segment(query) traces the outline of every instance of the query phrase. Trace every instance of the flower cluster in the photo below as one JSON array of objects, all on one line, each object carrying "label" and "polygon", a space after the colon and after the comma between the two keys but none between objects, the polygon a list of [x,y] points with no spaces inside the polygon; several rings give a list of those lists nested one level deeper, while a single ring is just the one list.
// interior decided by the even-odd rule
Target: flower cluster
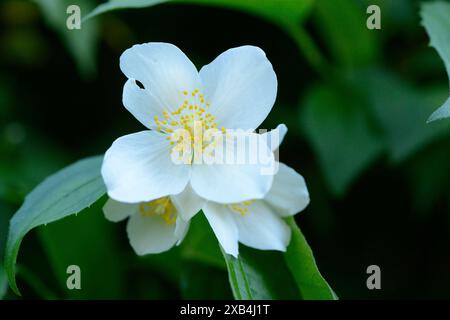
[{"label": "flower cluster", "polygon": [[134,46],[122,53],[119,66],[128,79],[123,90],[123,104],[148,130],[124,136],[116,140],[105,154],[102,170],[102,174],[110,198],[103,208],[106,218],[115,222],[128,218],[127,231],[130,242],[137,254],[141,255],[166,251],[183,240],[189,228],[189,222],[199,211],[204,213],[224,251],[234,256],[238,256],[238,242],[257,249],[285,251],[290,239],[290,229],[282,218],[298,213],[309,204],[309,195],[303,178],[297,172],[276,160],[275,153],[287,131],[286,126],[280,125],[274,130],[261,134],[255,132],[273,107],[277,91],[277,77],[263,50],[253,46],[244,46],[227,50],[199,71],[180,49],[168,43],[148,43]]}]

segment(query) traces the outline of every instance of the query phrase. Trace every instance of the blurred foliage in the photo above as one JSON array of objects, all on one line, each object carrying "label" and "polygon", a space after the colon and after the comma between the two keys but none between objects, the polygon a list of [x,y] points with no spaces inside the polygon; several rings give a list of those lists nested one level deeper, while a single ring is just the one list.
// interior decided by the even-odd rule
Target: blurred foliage
[{"label": "blurred foliage", "polygon": [[[368,100],[368,106],[378,124],[381,129],[385,145],[389,154],[389,158],[394,162],[401,162],[410,156],[425,145],[438,138],[449,134],[450,130],[450,123],[441,122],[431,126],[423,125],[427,118],[434,108],[433,105],[434,91],[430,94],[421,88],[412,86],[406,81],[381,70],[375,70],[362,75],[356,75],[352,81],[359,86],[365,96]],[[380,94],[380,92],[389,92],[389,95],[385,94]],[[446,94],[442,90],[441,94]]]},{"label": "blurred foliage", "polygon": [[0,212],[2,212],[0,215],[0,300],[4,297],[7,291],[8,283],[5,270],[3,264],[4,250],[6,242],[7,233],[7,229],[9,216],[3,212],[8,212],[7,209],[1,202],[0,204]]},{"label": "blurred foliage", "polygon": [[369,64],[375,60],[378,54],[380,48],[377,42],[378,38],[373,36],[372,31],[366,28],[366,16],[361,14],[361,10],[356,1],[344,1],[317,1],[315,10],[316,18],[315,22],[319,31],[326,40],[324,43],[329,49],[337,66],[350,67],[354,67]]},{"label": "blurred foliage", "polygon": [[[450,78],[450,15],[448,14],[450,11],[450,4],[441,1],[430,3],[424,3],[421,9],[422,24],[425,27],[430,38],[430,45],[435,48],[444,62],[447,72],[447,74]],[[450,98],[448,98],[444,104],[444,105],[431,115],[429,121],[440,119],[450,116]]]},{"label": "blurred foliage", "polygon": [[97,7],[85,17],[85,21],[97,15],[113,10],[132,8],[143,8],[171,1],[182,3],[184,2],[196,4],[218,6],[233,8],[247,12],[260,15],[272,21],[282,24],[300,23],[312,6],[315,0],[307,0],[299,2],[291,1],[285,1],[283,5],[280,6],[276,0],[249,0],[245,1],[233,0],[125,0],[110,0]]},{"label": "blurred foliage", "polygon": [[212,230],[210,230],[209,225],[205,218],[201,215],[198,216],[201,216],[191,221],[189,232],[183,241],[182,252],[182,256],[188,260],[192,260],[219,268],[225,270],[226,266],[220,248],[215,240]]},{"label": "blurred foliage", "polygon": [[82,76],[87,77],[91,77],[95,75],[96,69],[96,57],[98,41],[98,25],[96,21],[91,22],[83,25],[82,29],[73,29],[71,30],[66,27],[67,14],[63,14],[70,5],[75,4],[79,6],[82,13],[93,9],[93,1],[89,0],[80,0],[75,2],[71,0],[34,0],[40,7],[44,18],[49,26],[57,32],[66,46],[69,54],[71,54],[75,60]]},{"label": "blurred foliage", "polygon": [[354,92],[344,86],[323,84],[315,88],[312,88],[306,97],[300,119],[300,123],[306,135],[311,142],[318,155],[323,172],[332,192],[337,195],[344,195],[349,185],[381,152],[383,147],[382,140],[372,127],[366,110],[362,108]]},{"label": "blurred foliage", "polygon": [[[314,252],[319,269],[340,298],[449,298],[450,232],[450,134],[447,120],[426,124],[427,117],[448,97],[448,85],[444,65],[432,47],[428,47],[429,38],[420,23],[419,10],[422,0],[369,0],[175,1],[148,8],[149,0],[133,1],[145,5],[139,10],[112,11],[85,21],[81,31],[65,29],[66,1],[29,1],[8,0],[0,2],[0,67],[0,252],[2,258],[8,220],[21,204],[26,194],[45,177],[79,158],[102,153],[117,136],[141,129],[121,105],[122,88],[125,80],[118,67],[118,56],[135,42],[164,41],[176,44],[200,67],[228,48],[245,44],[256,44],[265,50],[277,73],[279,84],[277,103],[263,127],[273,128],[280,122],[288,123],[289,131],[280,151],[280,159],[304,175],[310,190],[312,204],[296,219]],[[181,246],[161,255],[137,257],[127,242],[124,223],[112,224],[104,220],[100,211],[103,200],[80,214],[32,231],[24,240],[18,266],[18,282],[24,298],[94,298],[230,298],[232,294],[228,284],[226,267],[214,237],[201,219],[195,218],[191,231]],[[84,279],[82,291],[68,291],[65,286],[67,264],[81,264]],[[370,263],[380,265],[382,272],[382,291],[367,291],[365,270]],[[381,7],[382,30],[366,30],[366,9],[372,3]],[[270,270],[286,268],[285,261],[275,257],[273,264],[260,266],[257,260],[247,259],[250,266]],[[83,17],[102,1],[74,1],[69,2],[81,5]],[[274,289],[280,297],[290,298],[299,294],[296,287],[284,290]],[[4,287],[4,276],[0,267],[0,298]],[[9,289],[6,299],[18,298]]]}]

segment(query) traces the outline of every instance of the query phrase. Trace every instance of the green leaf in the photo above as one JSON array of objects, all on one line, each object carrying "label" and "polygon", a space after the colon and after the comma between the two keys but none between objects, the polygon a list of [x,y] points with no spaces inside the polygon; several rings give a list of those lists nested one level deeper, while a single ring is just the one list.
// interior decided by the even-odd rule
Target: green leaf
[{"label": "green leaf", "polygon": [[81,29],[76,29],[70,30],[67,28],[66,21],[69,16],[66,12],[68,6],[73,5],[78,5],[81,11],[81,15],[92,10],[94,6],[92,0],[79,0],[75,1],[69,0],[34,0],[40,7],[47,23],[54,31],[58,33],[70,53],[73,57],[82,76],[88,78],[96,74],[96,55],[97,51],[99,27],[97,21],[92,21],[87,24],[82,24]]},{"label": "green leaf", "polygon": [[[242,257],[235,258],[225,253],[221,247],[228,271],[228,275],[230,284],[234,297],[238,300],[248,300],[257,299],[256,296],[264,296],[267,291],[260,283],[261,288],[251,289],[250,284],[253,279],[251,279],[251,274],[248,273],[255,273],[252,269],[245,270],[243,264]],[[255,282],[257,285],[259,281],[255,280]]]},{"label": "green leaf", "polygon": [[102,156],[98,156],[79,161],[54,174],[46,179],[34,189],[26,198],[24,203],[11,219],[6,248],[5,263],[5,267],[11,287],[18,294],[20,294],[15,281],[15,265],[20,245],[23,238],[31,229],[63,218],[70,215],[77,213],[91,205],[103,195],[106,191],[100,173],[100,169],[102,161]]},{"label": "green leaf", "polygon": [[284,256],[288,266],[296,282],[298,288],[303,299],[324,300],[334,300],[338,298],[329,285],[320,273],[317,266],[311,249],[301,231],[292,216],[286,220],[292,231],[292,236],[291,241]]},{"label": "green leaf", "polygon": [[[434,47],[445,64],[448,76],[450,77],[450,3],[441,1],[434,2],[422,3],[420,14],[422,19],[422,23],[426,30],[431,40],[430,45]],[[450,116],[450,98],[448,98],[444,104],[429,117],[428,122],[444,118]]]},{"label": "green leaf", "polygon": [[366,26],[366,21],[365,10],[357,5],[356,1],[340,0],[342,1],[332,1],[322,0],[316,2],[315,11],[315,15],[318,28],[321,32],[325,41],[324,43],[328,46],[336,61],[341,65],[350,67],[368,64],[374,61],[379,54],[376,33],[370,30]]},{"label": "green leaf", "polygon": [[301,111],[301,125],[304,129],[306,136],[316,153],[326,181],[330,189],[335,196],[343,196],[352,182],[365,169],[380,155],[383,149],[383,141],[371,124],[368,110],[358,103],[358,98],[354,96],[351,90],[330,85],[314,87],[306,98]]},{"label": "green leaf", "polygon": [[[261,300],[268,299],[272,300],[285,299],[300,299],[300,294],[295,284],[295,281],[288,268],[281,252],[256,250],[241,245],[239,249],[239,254],[237,259],[223,251],[223,255],[225,259],[228,271],[229,280],[234,297],[238,300]],[[273,273],[276,269],[276,274]]]},{"label": "green leaf", "polygon": [[427,121],[427,122],[431,122],[437,120],[449,117],[450,115],[450,97],[449,97],[440,108],[433,112]]},{"label": "green leaf", "polygon": [[[38,227],[38,234],[49,259],[53,273],[66,297],[73,299],[115,299],[122,298],[121,291],[124,286],[125,277],[122,272],[126,260],[121,255],[121,248],[115,235],[115,224],[105,220],[102,210],[104,201],[97,201],[93,206],[85,210],[83,214],[70,216],[49,225]],[[68,290],[66,283],[68,276],[66,268],[71,265],[76,265],[80,267],[81,273],[81,290]]]}]

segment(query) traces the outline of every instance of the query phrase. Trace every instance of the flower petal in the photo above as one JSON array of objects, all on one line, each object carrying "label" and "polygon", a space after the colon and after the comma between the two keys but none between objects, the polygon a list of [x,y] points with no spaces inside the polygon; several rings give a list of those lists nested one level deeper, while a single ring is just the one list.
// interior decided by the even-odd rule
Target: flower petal
[{"label": "flower petal", "polygon": [[205,202],[205,200],[197,195],[190,185],[189,183],[184,190],[180,193],[176,195],[171,195],[171,200],[174,205],[177,209],[178,213],[183,220],[188,221],[196,214],[201,210]]},{"label": "flower petal", "polygon": [[180,193],[185,187],[189,179],[190,169],[190,165],[172,163],[170,154],[171,148],[170,144],[162,134],[152,131],[143,131],[121,137],[115,141],[105,154],[101,172],[110,197],[121,202],[135,203],[149,201],[172,194]]},{"label": "flower petal", "polygon": [[145,217],[138,213],[137,213],[130,217],[127,226],[127,232],[130,243],[133,248],[138,255],[142,255],[154,253],[160,253],[168,250],[175,245],[179,239],[175,234],[176,224],[167,224],[159,215],[145,216]]},{"label": "flower petal", "polygon": [[252,46],[243,46],[230,49],[221,54],[212,62],[201,69],[200,74],[204,87],[206,100],[210,103],[211,107],[210,111],[216,118],[219,127],[224,127],[230,129],[249,129],[253,130],[257,128],[267,116],[274,104],[277,92],[277,78],[271,64],[264,53],[260,48]]},{"label": "flower petal", "polygon": [[274,152],[278,149],[284,138],[287,132],[287,128],[285,124],[279,124],[275,129],[266,132],[261,134],[261,135],[266,142],[267,140],[267,144],[270,150]]},{"label": "flower petal", "polygon": [[224,204],[241,202],[247,200],[263,198],[270,188],[273,180],[273,175],[262,175],[260,172],[260,167],[256,165],[220,164],[212,165],[193,165],[192,172],[191,184],[196,193],[202,197],[211,201]]},{"label": "flower petal", "polygon": [[222,247],[226,253],[231,255],[237,258],[238,252],[238,231],[234,220],[232,216],[232,212],[224,205],[208,202],[203,209],[203,211],[219,242]]},{"label": "flower petal", "polygon": [[174,233],[176,238],[178,239],[176,245],[178,245],[182,242],[186,235],[189,228],[190,222],[191,221],[186,221],[180,218],[177,218],[176,221],[175,229]]},{"label": "flower petal", "polygon": [[240,242],[250,247],[262,250],[273,250],[286,251],[286,248],[290,241],[291,231],[287,224],[270,209],[263,201],[257,201],[248,206],[248,212],[243,215],[235,212],[233,216],[238,229],[239,241]]},{"label": "flower petal", "polygon": [[106,218],[110,221],[114,222],[118,222],[123,220],[129,216],[135,214],[138,210],[138,204],[134,204],[126,203],[119,202],[109,198],[103,207],[103,211]]},{"label": "flower petal", "polygon": [[[184,99],[183,92],[185,90],[190,92],[196,89],[201,90],[201,82],[197,69],[184,53],[177,47],[171,44],[154,42],[136,45],[126,50],[120,57],[120,67],[123,73],[130,79],[125,86],[124,90],[123,99],[125,107],[140,121],[147,127],[152,120],[151,112],[155,111],[160,113],[152,116],[160,116],[163,110],[171,111],[175,110],[182,104]],[[140,81],[143,85],[145,89],[140,89],[136,84],[134,80]]]},{"label": "flower petal", "polygon": [[[198,164],[194,164],[192,168],[191,183],[193,189],[200,196],[208,200],[224,204],[241,202],[246,200],[261,199],[265,196],[270,189],[273,179],[273,172],[275,165],[273,152],[269,150],[266,142],[261,135],[253,133],[245,133],[241,144],[238,140],[233,140],[233,143],[228,143],[229,139],[224,142],[225,146],[222,153],[217,162]],[[228,160],[227,153],[229,152],[233,155]]]},{"label": "flower petal", "polygon": [[288,225],[269,208],[263,201],[256,201],[248,206],[248,211],[246,214],[242,215],[236,212],[234,213],[233,217],[238,228],[239,237],[239,241],[247,246],[257,249],[264,250],[273,250],[286,251],[286,248],[291,238],[291,230]]},{"label": "flower petal", "polygon": [[124,86],[122,99],[125,107],[130,113],[145,126],[153,130],[157,125],[152,121],[155,116],[162,117],[163,111],[164,111],[163,106],[150,92],[149,90],[140,88],[136,83],[134,79],[128,79]]},{"label": "flower petal", "polygon": [[293,215],[303,210],[308,205],[310,200],[308,190],[304,178],[293,169],[282,163],[279,163],[279,169],[274,179],[271,189],[264,200],[275,209],[279,216],[285,217]]}]

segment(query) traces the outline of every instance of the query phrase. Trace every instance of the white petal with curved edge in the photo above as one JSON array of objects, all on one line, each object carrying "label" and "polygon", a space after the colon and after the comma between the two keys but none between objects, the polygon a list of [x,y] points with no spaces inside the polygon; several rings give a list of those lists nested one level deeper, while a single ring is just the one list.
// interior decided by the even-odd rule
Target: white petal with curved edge
[{"label": "white petal with curved edge", "polygon": [[[211,201],[224,204],[241,202],[246,200],[261,199],[267,194],[271,187],[273,179],[273,172],[275,165],[273,152],[269,150],[266,142],[260,135],[252,133],[246,134],[242,144],[236,141],[232,142],[235,151],[229,152],[234,155],[231,161],[227,161],[227,152],[224,153],[223,158],[219,157],[222,163],[203,164],[196,164],[192,165],[191,184],[193,189],[199,196]],[[244,155],[239,161],[239,153]],[[228,145],[228,140],[223,143]]]},{"label": "white petal with curved edge", "polygon": [[224,204],[241,202],[246,200],[257,199],[262,199],[270,189],[273,179],[273,175],[260,175],[260,166],[252,165],[230,165],[226,164],[218,165],[194,165],[192,171],[191,184],[196,193],[202,197],[211,201]]},{"label": "white petal with curved edge", "polygon": [[154,121],[154,117],[157,116],[161,119],[163,119],[164,106],[151,94],[149,90],[143,89],[139,87],[136,83],[134,79],[128,79],[124,86],[122,99],[125,107],[135,118],[148,128],[153,129],[157,127]]},{"label": "white petal with curved edge", "polygon": [[101,171],[109,196],[114,199],[121,202],[135,203],[149,201],[168,195],[180,193],[185,187],[189,179],[190,171],[190,166],[183,164],[174,164],[171,160],[170,154],[171,146],[164,135],[153,131],[143,131],[118,138],[107,151],[105,155]]},{"label": "white petal with curved edge", "polygon": [[293,169],[282,163],[279,163],[279,168],[278,172],[275,176],[271,189],[264,200],[265,201],[274,208],[279,216],[285,217],[293,215],[305,209],[310,200],[308,190],[304,178]]},{"label": "white petal with curved edge", "polygon": [[175,230],[174,233],[176,238],[178,239],[176,245],[182,244],[181,243],[185,237],[189,228],[190,222],[191,221],[186,221],[178,217],[176,220]]},{"label": "white petal with curved edge", "polygon": [[105,216],[107,220],[114,222],[118,222],[123,220],[128,217],[138,212],[138,204],[134,204],[126,203],[119,202],[109,198],[103,207],[103,211]]},{"label": "white petal with curved edge", "polygon": [[181,193],[171,196],[171,200],[174,205],[177,209],[178,213],[183,220],[188,221],[196,214],[201,210],[205,202],[205,200],[196,194],[192,188],[190,184],[188,184],[185,189]]},{"label": "white petal with curved edge", "polygon": [[272,66],[265,54],[260,48],[252,46],[243,46],[230,49],[221,54],[212,62],[201,69],[200,74],[203,83],[206,100],[211,104],[210,111],[215,117],[219,127],[224,127],[230,129],[249,129],[253,130],[257,128],[267,116],[272,108],[276,98],[277,90],[277,78]]},{"label": "white petal with curved edge", "polygon": [[160,253],[168,250],[175,245],[178,239],[175,235],[175,224],[168,224],[158,215],[147,216],[143,217],[141,214],[137,213],[130,217],[127,226],[127,232],[130,243],[133,248],[138,255],[142,255],[156,253]]},{"label": "white petal with curved edge", "polygon": [[203,209],[203,211],[208,221],[214,232],[214,233],[220,244],[226,253],[231,255],[237,258],[238,252],[238,232],[237,227],[231,213],[225,205],[218,204],[216,203],[208,202]]},{"label": "white petal with curved edge", "polygon": [[291,235],[291,231],[288,225],[267,206],[263,201],[257,201],[247,207],[248,211],[246,214],[242,215],[236,212],[234,213],[233,217],[237,225],[240,242],[252,248],[263,250],[271,250],[286,251],[286,248],[289,243]]},{"label": "white petal with curved edge", "polygon": [[274,152],[278,149],[284,138],[287,132],[287,128],[285,124],[279,124],[276,128],[267,132],[261,134],[261,135],[266,142],[267,140],[267,144],[270,150]]},{"label": "white petal with curved edge", "polygon": [[[153,109],[173,111],[178,108],[183,102],[184,98],[183,91],[191,92],[196,89],[201,90],[201,81],[197,69],[185,54],[177,47],[171,44],[165,43],[152,42],[148,43],[135,45],[125,51],[120,58],[120,67],[122,71],[129,79],[140,81],[143,85],[147,94],[151,97],[148,102],[142,101],[142,99],[135,96],[127,100],[126,108],[137,118],[146,125],[147,121],[151,121],[152,117],[146,121],[142,116],[142,111],[145,107],[140,105],[142,103],[151,104]],[[125,90],[124,92],[124,103],[125,101]]]}]

